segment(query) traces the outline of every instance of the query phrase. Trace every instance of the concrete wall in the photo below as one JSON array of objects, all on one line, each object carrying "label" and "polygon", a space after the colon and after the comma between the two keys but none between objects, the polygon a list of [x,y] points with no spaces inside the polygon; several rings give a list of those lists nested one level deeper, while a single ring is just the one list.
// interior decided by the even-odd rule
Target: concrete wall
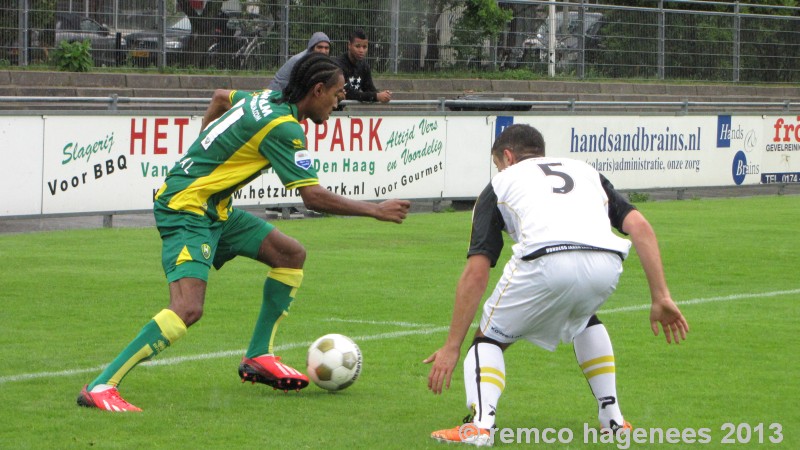
[{"label": "concrete wall", "polygon": [[[466,95],[489,95],[529,101],[535,100],[556,101],[566,100],[595,101],[746,101],[751,102],[800,101],[800,86],[774,85],[752,86],[729,84],[673,84],[658,82],[647,82],[515,80],[463,79],[400,79],[377,77],[375,83],[379,89],[388,89],[394,92],[394,98],[401,100],[432,100],[442,98],[453,99]],[[231,88],[253,90],[265,88],[271,77],[215,75],[175,75],[128,73],[90,73],[44,72],[6,70],[0,72],[0,96],[106,97],[115,94],[121,97],[154,97],[209,98],[215,88]]]}]

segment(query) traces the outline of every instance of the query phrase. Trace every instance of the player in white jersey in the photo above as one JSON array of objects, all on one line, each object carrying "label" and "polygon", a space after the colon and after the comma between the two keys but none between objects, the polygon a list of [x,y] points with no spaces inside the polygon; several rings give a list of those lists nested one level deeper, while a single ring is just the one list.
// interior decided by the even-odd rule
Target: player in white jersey
[{"label": "player in white jersey", "polygon": [[578,160],[545,157],[545,140],[536,129],[527,125],[512,125],[502,132],[492,147],[493,160],[499,171],[478,198],[473,213],[472,233],[467,262],[457,287],[452,321],[445,345],[424,361],[432,364],[427,386],[435,395],[450,387],[451,376],[460,356],[460,349],[488,284],[489,272],[496,264],[503,247],[503,230],[514,240],[513,252],[494,290],[485,303],[478,330],[464,360],[464,376],[468,407],[472,414],[465,419],[465,425],[433,432],[432,437],[438,440],[491,446],[497,403],[506,383],[503,351],[516,340],[524,339],[553,352],[560,342],[573,342],[577,360],[597,401],[599,426],[614,433],[632,428],[621,413],[617,399],[613,348],[607,331],[595,314],[615,289],[631,243],[613,233],[612,226],[631,238],[641,261],[651,292],[651,329],[658,336],[660,323],[668,343],[685,340],[689,325],[670,295],[665,279],[657,241],[651,226],[641,213],[616,191],[608,180],[587,164]]}]

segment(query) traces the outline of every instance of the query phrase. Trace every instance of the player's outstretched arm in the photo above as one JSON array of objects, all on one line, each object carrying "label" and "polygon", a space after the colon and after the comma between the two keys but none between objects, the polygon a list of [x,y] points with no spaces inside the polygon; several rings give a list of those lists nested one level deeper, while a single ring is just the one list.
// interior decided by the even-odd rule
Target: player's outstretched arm
[{"label": "player's outstretched arm", "polygon": [[217,89],[214,93],[211,101],[202,119],[201,130],[205,130],[209,123],[210,123],[218,118],[232,107],[230,100],[230,96],[231,90],[221,89]]},{"label": "player's outstretched arm", "polygon": [[460,357],[460,348],[468,332],[488,283],[491,262],[485,255],[477,254],[469,257],[458,283],[456,291],[455,302],[448,336],[444,345],[422,362],[425,363],[433,363],[428,377],[428,388],[435,394],[440,394],[444,386],[449,389],[453,372]]},{"label": "player's outstretched arm", "polygon": [[319,212],[339,215],[360,216],[372,217],[378,220],[402,223],[408,213],[410,206],[410,201],[393,199],[377,203],[355,200],[336,194],[319,185],[300,187],[300,194],[306,208]]},{"label": "player's outstretched arm", "polygon": [[638,255],[647,279],[651,294],[651,312],[650,317],[651,327],[655,335],[659,333],[658,327],[660,324],[664,331],[667,343],[678,343],[686,338],[686,334],[689,330],[688,323],[671,297],[665,278],[663,267],[656,235],[651,225],[639,211],[633,210],[625,218],[622,225],[622,230],[630,236]]}]

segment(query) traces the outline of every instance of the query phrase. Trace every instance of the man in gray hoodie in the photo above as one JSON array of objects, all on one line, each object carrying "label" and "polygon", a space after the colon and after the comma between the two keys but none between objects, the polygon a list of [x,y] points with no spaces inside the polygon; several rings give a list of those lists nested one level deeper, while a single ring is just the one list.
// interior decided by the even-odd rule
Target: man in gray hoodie
[{"label": "man in gray hoodie", "polygon": [[277,72],[268,86],[268,89],[282,91],[284,87],[288,84],[292,69],[297,62],[305,55],[312,52],[322,53],[328,55],[330,51],[330,39],[324,32],[315,32],[309,40],[306,49],[290,58]]}]

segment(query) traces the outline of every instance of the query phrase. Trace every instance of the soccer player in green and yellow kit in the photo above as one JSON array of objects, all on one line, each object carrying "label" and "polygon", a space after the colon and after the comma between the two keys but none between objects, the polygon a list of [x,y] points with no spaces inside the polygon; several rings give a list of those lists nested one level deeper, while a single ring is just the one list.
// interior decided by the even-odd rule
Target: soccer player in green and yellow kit
[{"label": "soccer player in green and yellow kit", "polygon": [[151,359],[185,334],[187,328],[201,319],[209,270],[212,265],[218,270],[229,259],[242,255],[270,266],[264,285],[262,304],[250,344],[239,367],[241,380],[263,383],[281,390],[300,390],[308,385],[308,377],[282,362],[271,352],[278,321],[286,315],[302,280],[306,250],[298,241],[282,233],[271,224],[232,206],[231,195],[261,175],[262,170],[272,167],[287,189],[298,189],[306,208],[325,213],[373,217],[378,220],[402,223],[411,204],[405,200],[392,200],[376,203],[353,200],[333,193],[320,185],[307,148],[305,135],[299,122],[308,119],[318,124],[327,120],[343,92],[344,80],[341,69],[326,55],[312,53],[299,61],[293,69],[289,83],[283,91],[248,92],[217,90],[203,120],[203,132],[169,173],[154,202],[154,214],[162,242],[162,263],[169,285],[170,301],[168,307],[159,312],[103,371],[98,377],[84,387],[77,400],[78,405],[109,411],[142,411],[120,397],[117,387],[126,375],[140,362]]}]

